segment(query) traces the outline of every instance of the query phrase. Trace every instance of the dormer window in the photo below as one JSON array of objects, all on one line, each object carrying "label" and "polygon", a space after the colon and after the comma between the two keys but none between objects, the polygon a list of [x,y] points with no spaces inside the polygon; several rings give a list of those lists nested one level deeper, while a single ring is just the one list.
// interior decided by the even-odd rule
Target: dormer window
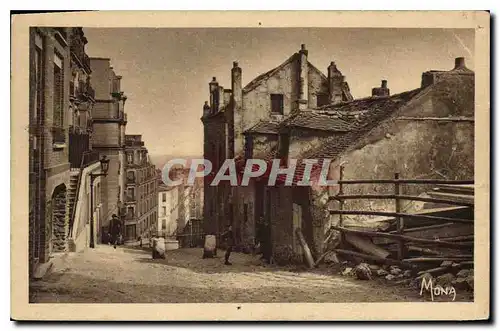
[{"label": "dormer window", "polygon": [[284,109],[283,94],[272,94],[270,95],[271,99],[271,113],[274,114],[278,114],[283,115],[284,113]]}]

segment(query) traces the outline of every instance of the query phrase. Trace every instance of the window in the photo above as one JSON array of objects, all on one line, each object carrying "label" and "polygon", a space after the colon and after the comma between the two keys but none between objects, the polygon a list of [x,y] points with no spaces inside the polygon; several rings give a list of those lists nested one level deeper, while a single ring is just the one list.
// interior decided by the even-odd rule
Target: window
[{"label": "window", "polygon": [[130,200],[135,200],[135,189],[133,188],[128,188],[127,191],[127,198]]},{"label": "window", "polygon": [[128,171],[127,174],[127,181],[130,183],[135,183],[135,175],[134,171]]},{"label": "window", "polygon": [[328,94],[320,93],[322,94],[317,94],[317,107],[320,107],[329,104],[329,98]]},{"label": "window", "polygon": [[127,153],[127,163],[129,164],[133,164],[133,154],[131,153]]},{"label": "window", "polygon": [[162,216],[166,216],[167,210],[166,212],[166,207],[162,207]]},{"label": "window", "polygon": [[127,218],[131,219],[132,218],[134,217],[134,207],[128,207],[127,210]]},{"label": "window", "polygon": [[58,54],[54,54],[54,61],[53,84],[54,95],[53,106],[53,120],[54,126],[61,128],[63,127],[63,103],[64,97],[63,62],[62,58]]},{"label": "window", "polygon": [[277,114],[284,114],[284,107],[283,98],[283,94],[271,94],[271,112]]}]

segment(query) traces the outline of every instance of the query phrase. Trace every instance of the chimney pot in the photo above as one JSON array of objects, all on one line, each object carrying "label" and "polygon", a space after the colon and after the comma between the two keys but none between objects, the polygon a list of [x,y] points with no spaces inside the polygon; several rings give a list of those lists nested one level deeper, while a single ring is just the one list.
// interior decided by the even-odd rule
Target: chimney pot
[{"label": "chimney pot", "polygon": [[306,50],[306,45],[305,44],[301,44],[301,50]]},{"label": "chimney pot", "polygon": [[214,83],[216,81],[216,77],[213,77],[212,80]]},{"label": "chimney pot", "polygon": [[237,61],[233,61],[233,68],[237,68],[238,66],[238,62]]},{"label": "chimney pot", "polygon": [[387,80],[382,80],[381,83],[381,87],[383,88],[387,88]]},{"label": "chimney pot", "polygon": [[465,66],[465,58],[463,57],[457,57],[455,60],[455,69],[458,68],[464,68]]}]

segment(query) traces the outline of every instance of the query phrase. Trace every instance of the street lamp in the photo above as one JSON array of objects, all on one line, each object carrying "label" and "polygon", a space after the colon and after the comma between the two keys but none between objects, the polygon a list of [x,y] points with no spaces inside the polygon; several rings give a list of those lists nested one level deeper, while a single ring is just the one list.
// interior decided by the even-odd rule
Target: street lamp
[{"label": "street lamp", "polygon": [[90,173],[90,203],[91,205],[90,210],[91,208],[90,217],[90,248],[94,248],[95,247],[94,236],[94,220],[93,216],[94,212],[93,199],[93,184],[95,179],[102,176],[106,176],[108,171],[109,165],[109,159],[107,159],[106,155],[103,155],[100,161],[101,171],[101,173],[96,174]]}]

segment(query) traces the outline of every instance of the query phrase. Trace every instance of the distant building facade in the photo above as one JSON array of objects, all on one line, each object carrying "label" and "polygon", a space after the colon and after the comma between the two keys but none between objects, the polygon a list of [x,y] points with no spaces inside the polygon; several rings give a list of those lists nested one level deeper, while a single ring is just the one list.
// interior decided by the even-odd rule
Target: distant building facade
[{"label": "distant building facade", "polygon": [[125,229],[124,234],[125,241],[135,241],[139,236],[145,238],[153,236],[157,234],[157,192],[158,187],[156,169],[149,159],[148,151],[144,144],[141,135],[125,135],[125,168],[126,178],[125,185],[126,189],[125,200],[125,220],[124,225]]},{"label": "distant building facade", "polygon": [[189,169],[178,169],[174,168],[171,172],[172,180],[183,180],[177,185],[165,185],[159,178],[158,199],[158,232],[159,236],[169,238],[175,238],[184,232],[184,228],[193,220],[201,224],[203,221],[203,179],[197,178],[192,186],[187,183]]},{"label": "distant building facade", "polygon": [[125,216],[123,206],[124,197],[125,161],[124,157],[125,139],[125,131],[127,122],[127,118],[124,107],[127,97],[121,89],[120,83],[122,78],[115,73],[110,63],[110,58],[90,58],[90,62],[92,73],[93,88],[95,89],[95,103],[92,116],[93,129],[91,142],[93,150],[97,151],[102,155],[106,155],[110,161],[109,166],[108,175],[102,179],[101,190],[103,208],[107,213],[101,216],[101,220],[98,231],[99,235],[103,241],[107,239],[104,234],[108,233],[108,227],[112,214],[117,214],[122,220]]}]

